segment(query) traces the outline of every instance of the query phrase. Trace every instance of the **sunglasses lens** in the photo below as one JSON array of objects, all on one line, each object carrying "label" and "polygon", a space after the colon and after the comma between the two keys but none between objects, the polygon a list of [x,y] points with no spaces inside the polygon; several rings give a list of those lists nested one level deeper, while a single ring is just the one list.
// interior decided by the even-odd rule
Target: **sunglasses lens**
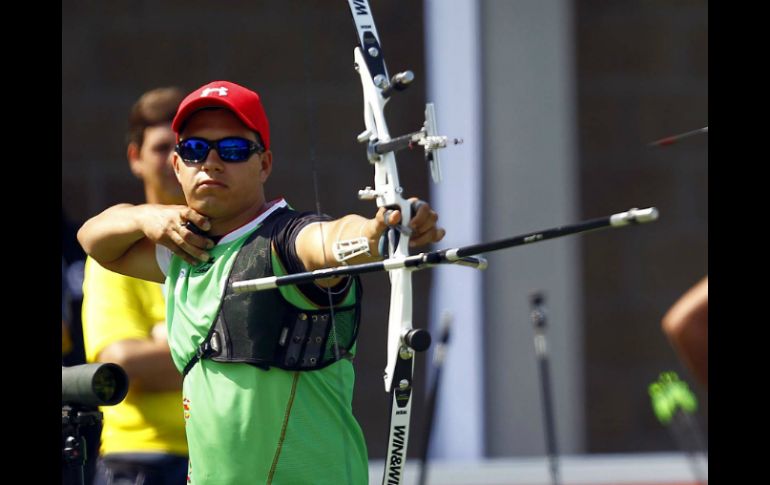
[{"label": "sunglasses lens", "polygon": [[200,162],[206,159],[210,146],[205,140],[197,139],[189,139],[180,143],[178,152],[182,159],[189,162]]},{"label": "sunglasses lens", "polygon": [[188,163],[203,163],[213,147],[216,150],[221,160],[227,162],[243,162],[248,160],[252,154],[261,149],[258,145],[246,139],[237,137],[225,138],[218,141],[211,141],[201,138],[191,138],[180,142],[177,148],[177,152],[184,161]]},{"label": "sunglasses lens", "polygon": [[248,140],[241,138],[226,138],[218,142],[218,154],[223,161],[236,162],[240,162],[248,160],[252,153],[249,142]]}]

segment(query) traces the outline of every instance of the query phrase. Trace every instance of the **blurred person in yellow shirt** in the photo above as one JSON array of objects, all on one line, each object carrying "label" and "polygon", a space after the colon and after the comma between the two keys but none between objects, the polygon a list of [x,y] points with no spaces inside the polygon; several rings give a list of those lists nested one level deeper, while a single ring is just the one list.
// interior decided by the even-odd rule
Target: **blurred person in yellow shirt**
[{"label": "blurred person in yellow shirt", "polygon": [[[124,401],[114,406],[103,407],[103,429],[95,485],[136,484],[181,485],[186,483],[188,461],[181,393],[182,377],[173,365],[166,336],[165,307],[162,285],[114,273],[101,267],[95,260],[88,258],[85,267],[82,314],[85,349],[88,362],[112,362],[121,366],[129,376],[129,391]],[[143,182],[147,204],[185,204],[184,195],[172,169],[171,156],[176,140],[170,124],[185,93],[176,87],[152,89],[141,96],[132,108],[129,119],[127,156],[132,173]]]}]

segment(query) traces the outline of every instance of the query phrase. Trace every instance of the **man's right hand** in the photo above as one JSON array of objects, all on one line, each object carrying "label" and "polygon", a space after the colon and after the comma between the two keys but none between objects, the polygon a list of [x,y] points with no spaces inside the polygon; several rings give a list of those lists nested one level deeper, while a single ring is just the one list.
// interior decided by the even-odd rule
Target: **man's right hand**
[{"label": "man's right hand", "polygon": [[206,250],[214,247],[214,242],[205,236],[197,234],[184,225],[190,222],[204,231],[210,229],[210,223],[207,217],[185,206],[179,205],[169,205],[147,204],[142,219],[142,230],[147,238],[155,244],[163,245],[190,264],[197,264],[201,261],[208,261],[210,257]]}]

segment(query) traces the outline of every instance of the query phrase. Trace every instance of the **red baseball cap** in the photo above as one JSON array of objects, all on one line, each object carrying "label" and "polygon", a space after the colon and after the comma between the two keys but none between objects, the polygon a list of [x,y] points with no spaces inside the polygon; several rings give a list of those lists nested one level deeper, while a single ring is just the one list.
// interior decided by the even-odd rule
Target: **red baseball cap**
[{"label": "red baseball cap", "polygon": [[269,127],[267,118],[259,96],[257,93],[237,84],[226,81],[214,81],[199,88],[183,99],[172,122],[172,130],[178,135],[185,122],[192,114],[201,109],[211,107],[219,107],[227,109],[237,116],[247,127],[259,133],[266,149],[270,147]]}]

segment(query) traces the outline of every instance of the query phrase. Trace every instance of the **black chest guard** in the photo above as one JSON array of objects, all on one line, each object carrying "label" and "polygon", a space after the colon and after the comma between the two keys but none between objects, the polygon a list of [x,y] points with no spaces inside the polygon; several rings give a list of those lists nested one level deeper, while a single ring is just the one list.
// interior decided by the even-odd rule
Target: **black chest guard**
[{"label": "black chest guard", "polygon": [[[289,209],[281,209],[272,214],[265,223],[249,236],[237,255],[230,273],[219,312],[208,335],[184,370],[184,376],[200,358],[209,358],[218,362],[237,362],[251,364],[266,370],[274,366],[282,369],[307,371],[320,369],[349,356],[359,328],[361,285],[358,277],[348,279],[348,285],[355,285],[355,304],[348,306],[317,306],[312,310],[300,309],[288,302],[277,289],[236,294],[231,290],[233,282],[270,276],[274,276],[271,255],[272,235],[297,213]],[[347,287],[337,294],[339,300],[347,294]]]}]

